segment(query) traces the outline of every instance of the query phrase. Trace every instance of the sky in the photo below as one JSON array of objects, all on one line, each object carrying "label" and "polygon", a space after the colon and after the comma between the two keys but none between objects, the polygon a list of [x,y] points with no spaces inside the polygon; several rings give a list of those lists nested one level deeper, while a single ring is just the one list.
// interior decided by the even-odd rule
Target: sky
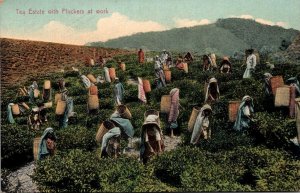
[{"label": "sky", "polygon": [[217,19],[235,17],[249,19],[268,25],[277,25],[286,28],[292,28],[300,30],[300,0],[0,0],[0,37],[44,41],[80,45],[95,41],[104,41],[141,32],[158,31],[162,31],[174,28],[185,27],[189,27],[214,23]]}]

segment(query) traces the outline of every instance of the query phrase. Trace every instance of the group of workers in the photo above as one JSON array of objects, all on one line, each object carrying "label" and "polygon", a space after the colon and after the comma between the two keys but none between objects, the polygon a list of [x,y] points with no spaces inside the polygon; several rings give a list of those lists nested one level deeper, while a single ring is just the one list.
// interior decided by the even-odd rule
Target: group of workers
[{"label": "group of workers", "polygon": [[[140,154],[140,158],[145,164],[150,157],[156,154],[160,154],[164,149],[163,137],[160,122],[159,112],[153,110],[145,112],[144,121],[142,128]],[[198,113],[193,127],[190,142],[192,144],[198,144],[202,136],[205,139],[211,139],[211,130],[209,126],[209,120],[213,110],[211,104],[219,99],[220,93],[217,78],[211,77],[206,83],[204,104]],[[103,157],[108,156],[109,140],[116,137],[119,141],[122,133],[127,135],[126,139],[132,139],[134,132],[133,127],[129,119],[123,117],[118,109],[111,115],[110,119],[115,125],[103,136],[101,150]],[[254,111],[253,98],[245,94],[239,106],[235,122],[233,128],[237,131],[246,131],[254,120],[253,115]],[[166,86],[166,79],[163,71],[164,66],[173,67],[172,55],[164,49],[160,56],[154,57],[154,66],[157,83],[157,88]],[[68,91],[66,88],[64,79],[59,79],[58,84],[60,97],[59,101],[65,101],[66,106],[60,120],[60,127],[65,128],[68,126],[68,119],[75,115],[72,98],[68,96]],[[179,88],[174,88],[169,92],[171,99],[170,111],[168,114],[168,127],[171,132],[171,137],[175,136],[173,132],[178,128],[177,120],[179,113]],[[44,132],[39,147],[38,159],[42,159],[48,155],[54,155],[56,137],[53,128],[47,128]],[[43,87],[43,101],[34,108],[32,108],[32,112],[38,112],[39,118],[34,117],[33,121],[40,121],[39,125],[47,121],[46,110],[45,103],[51,101],[52,89]],[[246,69],[243,78],[251,78],[251,74],[256,65],[256,57],[253,52],[253,49],[248,49],[246,57]],[[119,106],[124,104],[124,88],[121,82],[116,77],[114,90],[115,96],[115,105]],[[208,54],[203,56],[203,71],[217,69],[216,58],[215,54]],[[26,90],[29,97],[29,103],[37,103],[36,93],[38,89],[38,84],[34,81],[32,85]],[[220,73],[232,73],[232,66],[228,58],[224,57],[219,68]],[[191,62],[195,60],[191,53],[189,52],[183,57],[180,55],[175,63],[175,67],[181,69],[180,65],[184,62]],[[273,76],[269,73],[265,73],[265,91],[267,95],[271,95],[272,91],[269,80]],[[287,81],[296,88],[297,96],[300,95],[299,81],[294,77]],[[87,77],[78,72],[86,88],[88,88],[93,85]],[[14,123],[11,109],[13,104],[8,104],[8,118],[10,123]],[[138,53],[138,59],[139,63],[144,63],[145,55],[141,48]],[[106,80],[106,75],[104,74]]]}]

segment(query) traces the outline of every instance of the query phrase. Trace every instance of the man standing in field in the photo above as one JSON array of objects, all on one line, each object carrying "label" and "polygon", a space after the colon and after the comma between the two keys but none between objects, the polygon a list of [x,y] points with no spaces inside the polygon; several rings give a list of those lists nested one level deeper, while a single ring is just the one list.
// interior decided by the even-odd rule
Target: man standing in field
[{"label": "man standing in field", "polygon": [[144,53],[142,49],[140,49],[138,53],[138,60],[140,64],[144,63]]}]

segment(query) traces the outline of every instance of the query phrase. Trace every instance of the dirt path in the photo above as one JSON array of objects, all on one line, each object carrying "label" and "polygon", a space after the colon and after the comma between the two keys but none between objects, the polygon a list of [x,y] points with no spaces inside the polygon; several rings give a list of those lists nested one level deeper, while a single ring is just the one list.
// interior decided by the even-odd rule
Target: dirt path
[{"label": "dirt path", "polygon": [[33,175],[34,169],[35,169],[35,165],[34,162],[31,162],[26,165],[22,167],[16,171],[9,174],[7,178],[8,180],[7,188],[7,192],[39,192],[37,188],[37,186],[32,180],[30,176]]}]

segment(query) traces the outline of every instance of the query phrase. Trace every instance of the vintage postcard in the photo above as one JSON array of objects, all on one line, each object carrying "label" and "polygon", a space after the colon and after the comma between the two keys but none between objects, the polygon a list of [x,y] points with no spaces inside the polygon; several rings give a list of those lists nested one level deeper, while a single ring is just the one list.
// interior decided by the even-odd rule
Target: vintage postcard
[{"label": "vintage postcard", "polygon": [[73,0],[0,0],[0,17],[1,107],[1,191],[6,192],[236,192],[268,192],[300,192],[300,145],[300,0]]}]

